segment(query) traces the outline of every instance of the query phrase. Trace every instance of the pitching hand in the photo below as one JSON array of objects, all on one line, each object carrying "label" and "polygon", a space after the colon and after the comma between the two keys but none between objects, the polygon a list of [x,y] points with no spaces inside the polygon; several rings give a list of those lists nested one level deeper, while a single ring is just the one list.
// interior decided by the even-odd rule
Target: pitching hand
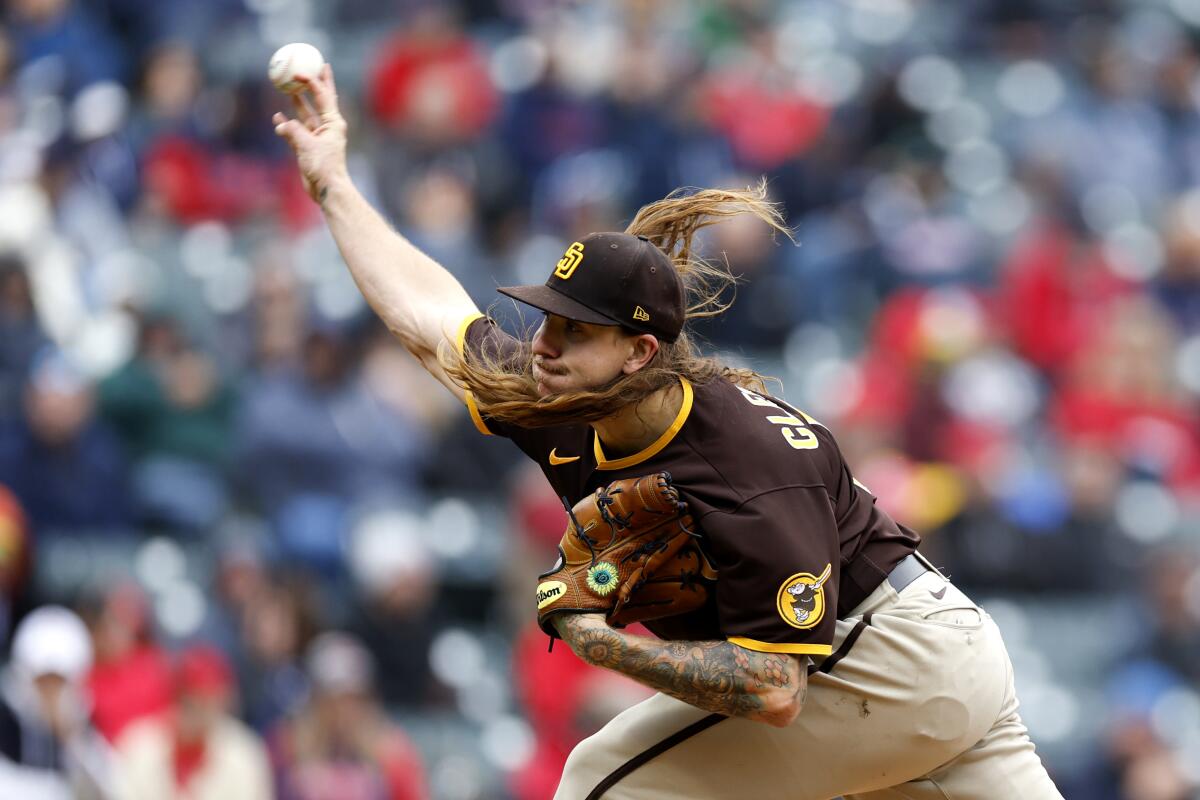
[{"label": "pitching hand", "polygon": [[296,116],[293,120],[281,112],[272,117],[276,133],[287,141],[296,155],[298,166],[309,194],[319,203],[331,180],[340,179],[346,175],[347,124],[338,109],[336,89],[331,65],[326,64],[316,79],[301,78],[312,98],[312,103],[301,93],[291,95]]}]

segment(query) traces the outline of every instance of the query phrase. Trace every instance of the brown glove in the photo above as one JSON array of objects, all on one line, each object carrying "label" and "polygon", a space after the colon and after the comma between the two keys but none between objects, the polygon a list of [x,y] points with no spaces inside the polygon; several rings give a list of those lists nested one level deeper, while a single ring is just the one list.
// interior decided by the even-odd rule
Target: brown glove
[{"label": "brown glove", "polygon": [[541,575],[536,594],[539,626],[552,637],[558,636],[550,618],[559,613],[605,612],[608,623],[617,626],[681,614],[701,607],[708,599],[708,586],[701,578],[713,579],[717,575],[698,546],[692,519],[666,471],[641,477],[618,480],[581,500],[569,511],[571,519],[559,545],[559,560],[554,569]]}]

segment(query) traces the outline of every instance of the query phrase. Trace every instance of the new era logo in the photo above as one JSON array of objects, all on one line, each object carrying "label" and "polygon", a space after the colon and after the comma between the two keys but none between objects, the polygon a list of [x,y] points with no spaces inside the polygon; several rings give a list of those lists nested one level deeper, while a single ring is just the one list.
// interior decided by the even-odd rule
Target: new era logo
[{"label": "new era logo", "polygon": [[650,320],[650,316],[640,305],[635,308],[632,316],[635,321],[645,322]]}]

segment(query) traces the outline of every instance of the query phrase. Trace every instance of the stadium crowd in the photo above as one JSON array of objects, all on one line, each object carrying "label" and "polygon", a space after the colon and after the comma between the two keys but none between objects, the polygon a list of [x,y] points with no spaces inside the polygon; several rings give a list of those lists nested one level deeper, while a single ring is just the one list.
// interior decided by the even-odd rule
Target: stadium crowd
[{"label": "stadium crowd", "polygon": [[386,800],[549,797],[569,748],[642,690],[583,664],[531,627],[530,577],[548,564],[566,517],[535,469],[504,443],[479,437],[467,417],[368,313],[269,119],[286,104],[264,78],[268,55],[284,41],[313,41],[334,65],[351,131],[355,180],[404,234],[455,273],[476,300],[512,327],[530,323],[495,298],[494,286],[541,281],[568,243],[589,231],[622,228],[637,207],[682,186],[746,186],[764,176],[797,233],[798,247],[741,220],[711,228],[704,247],[745,278],[729,313],[701,327],[713,350],[779,377],[779,391],[834,429],[859,477],[890,513],[925,535],[924,551],[997,618],[1011,647],[1026,723],[1065,796],[1074,800],[1186,800],[1200,796],[1200,10],[1198,0],[806,0],[609,0],[568,5],[547,0],[7,0],[0,29],[0,653],[0,797]]}]

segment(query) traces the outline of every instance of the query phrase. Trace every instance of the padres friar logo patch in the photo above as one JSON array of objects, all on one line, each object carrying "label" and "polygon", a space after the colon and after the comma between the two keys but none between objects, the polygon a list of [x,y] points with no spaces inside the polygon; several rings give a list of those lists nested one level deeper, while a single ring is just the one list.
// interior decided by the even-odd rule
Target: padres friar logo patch
[{"label": "padres friar logo patch", "polygon": [[831,574],[831,564],[827,564],[819,576],[806,572],[797,573],[789,578],[781,585],[777,597],[778,610],[783,620],[793,627],[801,629],[809,629],[817,625],[825,614],[825,599],[823,587]]},{"label": "padres friar logo patch", "polygon": [[574,242],[565,252],[563,256],[558,262],[553,275],[564,280],[569,279],[582,260],[584,245],[579,242]]}]

